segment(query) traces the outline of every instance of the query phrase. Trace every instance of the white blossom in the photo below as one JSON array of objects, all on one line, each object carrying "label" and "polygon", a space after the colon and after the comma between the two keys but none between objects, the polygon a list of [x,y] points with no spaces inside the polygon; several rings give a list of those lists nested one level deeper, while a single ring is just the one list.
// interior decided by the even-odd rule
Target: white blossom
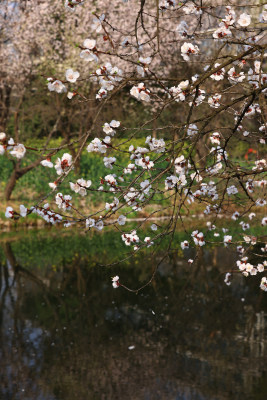
[{"label": "white blossom", "polygon": [[185,248],[189,248],[189,243],[186,239],[185,241],[181,242],[181,247],[184,251]]},{"label": "white blossom", "polygon": [[226,284],[227,285],[229,286],[231,283],[230,279],[231,275],[231,273],[226,273],[224,281]]},{"label": "white blossom", "polygon": [[261,280],[260,287],[263,291],[267,291],[267,278],[265,277],[264,276]]},{"label": "white blossom", "polygon": [[20,205],[20,214],[22,217],[26,217],[28,209],[27,211],[27,209],[24,205]]},{"label": "white blossom", "polygon": [[56,81],[50,82],[48,83],[48,87],[49,91],[54,91],[58,93],[63,93],[67,91],[67,89],[65,85],[59,80],[54,80]]},{"label": "white blossom", "polygon": [[140,183],[140,185],[141,189],[144,194],[149,194],[149,192],[151,188],[151,186],[149,180],[146,180]]},{"label": "white blossom", "polygon": [[55,166],[56,171],[58,175],[60,175],[65,171],[71,167],[72,163],[72,157],[70,154],[66,153],[64,153],[62,157],[63,158],[58,158],[56,163]]},{"label": "white blossom", "polygon": [[70,200],[73,198],[69,195],[64,195],[61,193],[57,193],[55,198],[56,202],[57,205],[59,209],[67,210],[71,209],[72,203],[71,205]]},{"label": "white blossom", "polygon": [[214,95],[209,97],[208,99],[208,103],[212,108],[216,108],[220,107],[221,103],[220,104],[221,95],[219,94],[214,94]]},{"label": "white blossom", "polygon": [[239,18],[237,22],[240,26],[245,27],[249,25],[250,25],[251,21],[251,16],[245,13],[242,13]]},{"label": "white blossom", "polygon": [[198,6],[191,1],[187,1],[183,7],[182,10],[185,14],[193,14],[198,15],[202,14],[202,10],[201,7],[196,7]]},{"label": "white blossom", "polygon": [[266,205],[266,200],[262,199],[257,199],[256,202],[256,206],[261,206],[262,207]]},{"label": "white blossom", "polygon": [[66,72],[66,77],[67,81],[72,82],[70,83],[75,83],[77,79],[78,79],[80,75],[78,71],[74,71],[71,69],[67,69]]},{"label": "white blossom", "polygon": [[95,219],[91,218],[87,218],[89,219],[86,219],[86,228],[90,228],[95,226]]},{"label": "white blossom", "polygon": [[75,92],[68,92],[67,94],[67,98],[70,99],[71,99],[75,96]]},{"label": "white blossom", "polygon": [[139,237],[137,235],[135,230],[134,230],[129,234],[122,234],[122,239],[127,246],[132,245],[130,244],[135,244],[139,242]]},{"label": "white blossom", "polygon": [[221,23],[219,27],[219,28],[214,31],[213,36],[216,39],[224,39],[229,37],[233,35],[232,34],[231,30],[226,27],[224,23]]},{"label": "white blossom", "polygon": [[104,226],[104,222],[102,220],[98,220],[95,225],[95,228],[98,230],[102,230]]},{"label": "white blossom", "polygon": [[91,26],[92,30],[94,30],[98,33],[101,32],[102,28],[102,23],[105,19],[105,14],[101,14],[100,17],[96,17],[94,16],[93,20],[93,24]]},{"label": "white blossom", "polygon": [[151,151],[153,151],[157,153],[160,153],[165,151],[165,141],[162,139],[151,138],[151,136],[148,136],[145,143],[149,145]]},{"label": "white blossom", "polygon": [[194,230],[196,231],[193,231],[191,235],[193,239],[195,244],[202,247],[204,244],[205,246],[204,235],[203,233],[198,231],[199,230]]},{"label": "white blossom", "polygon": [[150,100],[150,91],[145,87],[144,83],[139,83],[138,86],[133,86],[130,91],[130,94],[138,100],[143,100],[141,101],[149,102]]},{"label": "white blossom", "polygon": [[232,242],[232,236],[230,235],[225,235],[224,238],[224,245],[226,246],[230,243]]},{"label": "white blossom", "polygon": [[47,160],[42,160],[40,163],[42,166],[50,168],[54,168],[52,167],[54,166],[50,159],[45,159]]},{"label": "white blossom", "polygon": [[242,82],[245,78],[244,72],[242,71],[239,73],[238,74],[235,70],[235,67],[232,67],[228,72],[228,78],[231,83],[231,81],[236,82]]},{"label": "white blossom", "polygon": [[211,143],[216,145],[220,145],[220,142],[221,136],[219,132],[214,132],[210,137]]},{"label": "white blossom", "polygon": [[112,278],[112,284],[113,288],[118,288],[120,286],[119,281],[119,276],[116,276]]},{"label": "white blossom", "polygon": [[233,185],[229,187],[227,187],[227,194],[229,195],[236,194],[238,193],[238,189]]},{"label": "white blossom", "polygon": [[193,45],[192,43],[186,42],[181,46],[181,54],[182,56],[185,61],[189,61],[190,60],[189,55],[194,54],[192,55],[197,55],[199,53],[199,49],[197,45]]},{"label": "white blossom", "polygon": [[121,225],[125,225],[126,221],[126,217],[124,215],[120,215],[117,220],[118,224]]},{"label": "white blossom", "polygon": [[235,222],[239,217],[240,215],[238,211],[236,211],[236,213],[235,211],[231,217]]},{"label": "white blossom", "polygon": [[103,161],[106,168],[113,169],[113,166],[116,161],[116,158],[114,157],[104,157]]},{"label": "white blossom", "polygon": [[96,41],[93,39],[87,39],[83,41],[83,46],[85,49],[81,51],[80,56],[80,57],[86,61],[93,61],[97,62],[98,60],[98,58],[94,52],[96,45]]},{"label": "white blossom", "polygon": [[90,187],[92,183],[91,180],[87,180],[87,181],[84,179],[78,179],[76,183],[74,183],[70,182],[70,186],[71,190],[72,190],[76,193],[81,194],[79,195],[83,196],[87,195],[87,191],[86,189]]},{"label": "white blossom", "polygon": [[110,174],[106,176],[105,177],[104,179],[107,184],[112,187],[116,187],[117,186],[117,182],[115,176],[117,175],[112,175]]},{"label": "white blossom", "polygon": [[152,242],[150,237],[145,237],[144,241],[147,245],[147,247],[151,247],[154,243],[153,240]]},{"label": "white blossom", "polygon": [[51,189],[55,190],[57,187],[57,182],[55,181],[56,182],[51,182],[48,184]]},{"label": "white blossom", "polygon": [[9,206],[9,207],[6,208],[5,217],[8,218],[12,218],[14,217],[14,213],[13,208]]},{"label": "white blossom", "polygon": [[117,209],[119,205],[119,201],[115,196],[114,199],[112,203],[106,203],[105,207],[107,211],[113,210],[112,211],[118,210]]},{"label": "white blossom", "polygon": [[107,149],[107,147],[99,138],[95,138],[87,147],[87,152],[93,152],[106,153]]},{"label": "white blossom", "polygon": [[190,137],[191,137],[197,134],[198,133],[198,129],[196,125],[194,124],[190,124],[188,127],[187,131],[187,135]]},{"label": "white blossom", "polygon": [[22,144],[18,144],[13,147],[13,150],[10,151],[10,154],[18,159],[22,159],[25,156],[26,150],[25,146]]}]

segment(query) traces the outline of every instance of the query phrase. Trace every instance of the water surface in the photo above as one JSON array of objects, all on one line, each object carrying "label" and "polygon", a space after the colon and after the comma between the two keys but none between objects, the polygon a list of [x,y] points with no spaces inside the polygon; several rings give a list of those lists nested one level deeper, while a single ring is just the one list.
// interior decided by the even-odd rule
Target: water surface
[{"label": "water surface", "polygon": [[110,277],[118,274],[122,282],[135,289],[149,279],[159,258],[152,255],[146,261],[142,254],[111,268],[100,266],[105,259],[108,263],[119,250],[121,245],[113,235],[97,235],[93,237],[74,234],[63,237],[56,233],[45,235],[37,231],[23,234],[18,237],[7,237],[1,241],[0,260],[1,271],[0,290],[0,398],[5,400],[14,399],[52,400],[87,399],[100,400],[209,399],[267,399],[266,358],[266,296],[258,287],[261,276],[251,277],[250,281],[236,275],[231,286],[224,285],[224,272],[235,260],[235,254],[227,249],[204,249],[196,265],[190,266],[184,260],[180,252],[174,252],[170,258],[162,263],[153,283],[137,295],[120,288],[112,289]]}]

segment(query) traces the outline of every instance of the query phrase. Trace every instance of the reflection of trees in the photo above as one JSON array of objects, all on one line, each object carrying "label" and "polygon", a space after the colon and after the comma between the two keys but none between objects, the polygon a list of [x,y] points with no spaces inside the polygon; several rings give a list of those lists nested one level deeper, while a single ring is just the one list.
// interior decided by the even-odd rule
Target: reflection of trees
[{"label": "reflection of trees", "polygon": [[[88,261],[78,256],[62,266],[60,274],[49,269],[33,273],[18,265],[10,244],[5,244],[4,252],[8,263],[2,266],[1,297],[2,310],[1,320],[2,328],[1,332],[2,352],[5,362],[1,365],[2,387],[11,387],[14,394],[18,388],[17,382],[22,382],[29,398],[42,390],[44,399],[49,398],[48,394],[54,393],[56,399],[158,399],[168,399],[186,396],[191,399],[197,398],[197,393],[203,393],[205,398],[230,399],[251,398],[255,386],[265,369],[264,331],[265,327],[261,301],[256,290],[246,293],[242,285],[226,287],[218,271],[221,267],[221,252],[216,255],[203,252],[196,265],[191,267],[174,257],[171,262],[171,268],[166,264],[152,286],[137,296],[121,290],[113,290],[107,285],[111,272],[103,268],[88,269]],[[141,259],[135,259],[136,263],[126,270],[122,267],[118,273],[134,285],[141,275],[146,280],[145,269]],[[5,330],[3,314],[8,311],[11,316],[15,327],[10,333]],[[31,333],[41,328],[38,348],[34,341],[27,342]],[[250,299],[250,305],[244,309],[240,298],[244,296]],[[32,353],[36,354],[33,366],[24,361],[31,358]],[[9,364],[13,373],[7,378],[6,369]],[[246,324],[250,335],[247,342],[245,328]],[[12,295],[11,312],[7,299]],[[127,350],[130,345],[135,345],[134,351]],[[211,260],[217,268],[211,268]],[[17,349],[14,354],[9,348]]]},{"label": "reflection of trees", "polygon": [[[41,280],[37,276],[18,264],[10,244],[6,242],[2,244],[3,251],[6,258],[6,263],[0,264],[0,344],[1,342],[0,355],[1,362],[0,371],[0,398],[7,399],[23,398],[29,396],[37,399],[37,395],[41,395],[42,391],[36,384],[36,369],[41,361],[39,352],[38,345],[42,332],[39,328],[35,329],[32,321],[24,318],[21,312],[21,308],[23,305],[25,286],[36,286],[41,291],[44,298],[46,298],[45,287]],[[55,314],[54,309],[50,307],[50,311]],[[32,339],[28,338],[32,335]]]}]

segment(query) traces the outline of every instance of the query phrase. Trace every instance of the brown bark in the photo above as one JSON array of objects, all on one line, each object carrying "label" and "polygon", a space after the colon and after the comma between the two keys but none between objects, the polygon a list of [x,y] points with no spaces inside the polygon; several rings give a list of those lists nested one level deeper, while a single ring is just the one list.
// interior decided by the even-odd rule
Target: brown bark
[{"label": "brown bark", "polygon": [[[62,135],[64,138],[64,142],[69,145],[68,147],[73,159],[73,161],[76,157],[76,152],[74,146],[70,144],[71,142],[71,135],[69,122],[67,120],[67,125],[65,129],[62,129]],[[79,173],[80,165],[80,163],[78,159],[74,165],[74,168],[76,173]]]},{"label": "brown bark", "polygon": [[17,180],[19,179],[28,172],[34,168],[40,163],[40,159],[38,159],[27,167],[21,168],[20,167],[21,162],[19,161],[16,163],[13,171],[11,175],[5,188],[5,198],[8,202],[9,199],[10,201],[11,195],[15,187]]},{"label": "brown bark", "polygon": [[[11,196],[12,193],[15,187],[17,180],[40,164],[40,161],[44,159],[43,155],[42,157],[40,157],[35,161],[29,165],[23,168],[20,168],[21,164],[21,161],[13,162],[14,166],[13,172],[12,173],[5,188],[5,192],[4,194],[6,201],[10,200]],[[60,114],[57,119],[51,131],[48,136],[45,146],[45,148],[48,144],[54,132],[57,130],[58,124],[62,115],[63,114]]]},{"label": "brown bark", "polygon": [[261,115],[265,125],[266,130],[267,128],[267,101],[264,93],[260,93],[259,98],[259,102],[261,109],[262,112]]},{"label": "brown bark", "polygon": [[205,143],[205,138],[201,137],[197,140],[196,150],[198,157],[198,161],[201,168],[205,168],[206,164],[207,150],[206,152]]},{"label": "brown bark", "polygon": [[0,132],[5,132],[6,128],[7,119],[9,114],[10,109],[11,91],[12,91],[11,87],[7,85],[4,85],[0,87]]},{"label": "brown bark", "polygon": [[3,250],[6,258],[9,262],[12,268],[15,268],[17,266],[17,262],[14,255],[13,251],[9,242],[4,242],[2,245]]}]

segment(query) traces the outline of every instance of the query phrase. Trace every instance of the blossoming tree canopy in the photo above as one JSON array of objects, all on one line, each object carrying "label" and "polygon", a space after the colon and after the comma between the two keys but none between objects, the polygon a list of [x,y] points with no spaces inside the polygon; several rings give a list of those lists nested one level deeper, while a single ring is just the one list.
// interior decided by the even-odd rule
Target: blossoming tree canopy
[{"label": "blossoming tree canopy", "polygon": [[[168,239],[167,255],[182,248],[190,266],[197,259],[203,247],[216,244],[236,249],[239,258],[235,266],[226,266],[225,284],[230,285],[233,273],[240,273],[246,276],[261,274],[260,288],[267,291],[265,272],[267,246],[262,236],[256,237],[253,233],[252,225],[265,227],[267,222],[265,193],[267,168],[264,152],[267,123],[267,107],[266,40],[263,35],[267,25],[267,6],[262,6],[256,1],[241,5],[237,1],[228,6],[215,1],[142,0],[116,1],[99,0],[93,5],[90,1],[67,0],[63,3],[46,0],[29,9],[30,20],[39,12],[43,20],[55,13],[64,15],[64,27],[58,51],[46,51],[47,60],[64,59],[59,68],[55,64],[54,75],[46,75],[47,92],[67,98],[70,114],[73,106],[86,103],[95,107],[94,117],[91,125],[78,140],[72,140],[77,148],[75,158],[67,152],[58,154],[62,147],[36,149],[21,143],[5,133],[0,133],[0,154],[15,159],[27,159],[28,152],[43,151],[40,166],[54,172],[54,180],[48,184],[46,196],[27,206],[21,205],[20,211],[7,206],[6,217],[16,219],[35,213],[49,223],[68,227],[83,226],[85,230],[102,230],[114,228],[124,244],[127,257],[138,251],[153,253],[164,239]],[[72,183],[69,176],[77,161],[85,151],[101,159],[106,172],[104,176],[82,176]],[[118,118],[118,109],[112,108],[112,120],[102,119],[103,112],[117,99],[125,104],[128,110],[137,109],[144,115],[141,122],[134,122],[131,126]],[[73,206],[73,196],[90,196],[97,192],[100,206],[98,210],[81,210]],[[241,163],[236,160],[233,149],[240,141],[254,149],[253,157]],[[133,228],[126,228],[132,216],[146,216]],[[142,288],[134,289],[126,288],[116,275],[112,280],[113,288],[121,287],[138,292]],[[175,244],[175,231],[184,230],[184,241]],[[184,221],[195,213],[199,216],[194,227]],[[53,26],[47,35],[57,35],[60,28]],[[61,187],[69,187],[69,195],[61,194]],[[188,257],[190,247],[195,249],[194,259]],[[89,96],[83,88],[90,83]],[[163,215],[165,219],[158,222],[156,218]],[[161,260],[155,267],[150,283]],[[101,128],[103,132],[98,135],[94,133]],[[149,224],[149,236],[144,231]],[[8,57],[4,65],[9,66]],[[61,53],[64,44],[65,54]]]}]

